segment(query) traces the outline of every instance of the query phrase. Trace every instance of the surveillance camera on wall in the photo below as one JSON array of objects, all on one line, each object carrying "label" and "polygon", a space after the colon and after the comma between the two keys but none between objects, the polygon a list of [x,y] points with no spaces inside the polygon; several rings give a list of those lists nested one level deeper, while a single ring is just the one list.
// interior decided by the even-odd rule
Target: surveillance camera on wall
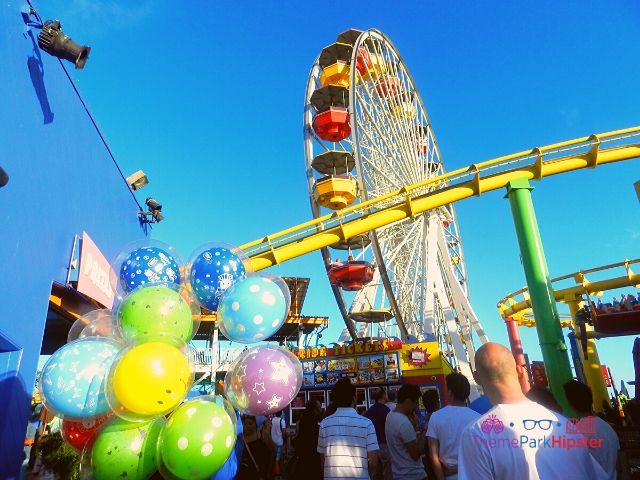
[{"label": "surveillance camera on wall", "polygon": [[152,212],[157,211],[159,211],[158,212],[162,210],[162,205],[158,203],[154,198],[148,197],[145,202],[147,206]]}]

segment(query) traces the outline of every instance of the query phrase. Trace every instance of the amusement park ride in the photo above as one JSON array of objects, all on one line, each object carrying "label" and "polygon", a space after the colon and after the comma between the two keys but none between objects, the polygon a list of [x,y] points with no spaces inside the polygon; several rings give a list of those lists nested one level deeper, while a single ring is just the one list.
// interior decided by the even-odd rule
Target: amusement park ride
[{"label": "amusement park ride", "polygon": [[[573,356],[577,376],[589,384],[593,391],[595,408],[600,412],[603,401],[609,402],[609,396],[605,384],[595,341],[601,338],[640,334],[640,302],[617,308],[593,302],[592,297],[600,297],[606,291],[629,287],[640,286],[640,274],[633,271],[631,267],[640,265],[640,259],[636,259],[584,270],[552,279],[553,293],[556,302],[560,302],[568,306],[570,313],[569,318],[561,322],[562,327],[570,328],[572,332],[571,338],[578,340],[572,347],[576,350]],[[536,323],[531,308],[531,302],[527,287],[505,296],[498,304],[498,309],[506,324],[510,343],[521,377],[521,384],[528,384],[525,373],[525,361],[517,326],[535,327]],[[587,279],[587,275],[606,275],[606,278],[591,282]]]},{"label": "amusement park ride", "polygon": [[[437,340],[442,354],[453,366],[472,379],[474,343],[473,331],[482,343],[489,341],[471,306],[464,257],[453,202],[507,187],[512,191],[529,189],[526,181],[640,157],[640,127],[604,133],[519,152],[446,173],[431,124],[410,73],[390,40],[378,30],[349,30],[339,35],[336,42],[324,48],[313,64],[309,75],[304,110],[304,146],[310,202],[314,219],[241,246],[256,271],[320,249],[332,289],[345,324],[345,330],[351,338],[397,336],[402,339]],[[348,260],[335,263],[331,258],[348,252]]]}]

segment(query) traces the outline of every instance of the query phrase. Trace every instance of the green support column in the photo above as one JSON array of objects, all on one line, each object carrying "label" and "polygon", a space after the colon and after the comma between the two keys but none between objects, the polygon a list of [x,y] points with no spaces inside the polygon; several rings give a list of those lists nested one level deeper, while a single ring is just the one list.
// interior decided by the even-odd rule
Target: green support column
[{"label": "green support column", "polygon": [[507,183],[507,196],[509,200],[512,212],[526,278],[544,362],[551,390],[567,416],[575,416],[575,412],[568,405],[564,392],[563,385],[573,377],[566,345],[564,339],[539,232],[531,197],[532,188],[527,179],[518,179]]}]

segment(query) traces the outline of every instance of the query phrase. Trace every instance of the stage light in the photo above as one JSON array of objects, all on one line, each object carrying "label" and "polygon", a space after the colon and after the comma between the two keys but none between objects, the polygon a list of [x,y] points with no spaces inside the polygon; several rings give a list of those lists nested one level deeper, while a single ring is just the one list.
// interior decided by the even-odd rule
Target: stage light
[{"label": "stage light", "polygon": [[5,170],[1,167],[0,168],[0,188],[5,186],[8,182],[9,181],[9,177]]},{"label": "stage light", "polygon": [[75,65],[76,69],[82,69],[87,61],[91,48],[87,46],[81,46],[76,43],[62,31],[60,21],[56,20],[47,20],[44,24],[42,30],[38,36],[38,46],[46,52],[58,58],[64,59],[69,61]]}]

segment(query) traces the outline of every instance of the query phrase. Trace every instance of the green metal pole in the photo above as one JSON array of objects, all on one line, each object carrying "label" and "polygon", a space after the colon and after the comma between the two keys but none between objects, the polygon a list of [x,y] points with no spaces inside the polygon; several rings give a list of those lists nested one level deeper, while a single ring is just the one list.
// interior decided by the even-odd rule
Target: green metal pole
[{"label": "green metal pole", "polygon": [[565,344],[540,236],[531,197],[532,188],[526,178],[511,181],[507,185],[507,197],[510,203],[532,306],[541,349],[551,391],[564,410],[565,415],[576,416],[574,411],[568,404],[564,392],[563,385],[573,379],[567,348]]}]

